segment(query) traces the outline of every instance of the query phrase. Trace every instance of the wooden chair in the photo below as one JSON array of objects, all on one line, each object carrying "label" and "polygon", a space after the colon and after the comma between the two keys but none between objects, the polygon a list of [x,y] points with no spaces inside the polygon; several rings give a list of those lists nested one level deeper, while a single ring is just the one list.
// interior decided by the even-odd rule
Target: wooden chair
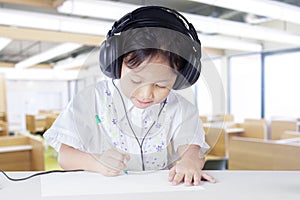
[{"label": "wooden chair", "polygon": [[264,122],[260,122],[248,121],[240,125],[240,127],[244,129],[244,132],[241,134],[240,135],[241,137],[256,138],[263,139],[267,139],[267,126]]},{"label": "wooden chair", "polygon": [[48,115],[46,118],[45,127],[46,130],[50,128],[56,119],[58,115],[59,114],[50,114],[52,115]]},{"label": "wooden chair", "polygon": [[4,112],[0,112],[0,121],[7,121],[6,113]]},{"label": "wooden chair", "polygon": [[207,154],[209,155],[221,157],[227,157],[228,155],[228,143],[229,145],[231,137],[239,136],[243,133],[244,129],[237,124],[232,122],[216,122],[212,123],[209,123],[204,125],[204,129],[205,133],[206,141],[210,146],[211,148],[209,153]]},{"label": "wooden chair", "polygon": [[297,145],[296,141],[286,140],[278,141],[270,140],[266,140],[251,138],[238,137],[234,137],[231,141],[229,148],[229,154],[228,169],[233,170],[300,170],[300,158],[299,154],[300,150],[300,138]]},{"label": "wooden chair", "polygon": [[207,123],[208,121],[207,117],[205,116],[199,116],[200,120],[201,118],[202,123]]},{"label": "wooden chair", "polygon": [[277,140],[281,139],[281,138],[285,131],[298,131],[298,123],[300,122],[294,121],[288,121],[276,120],[272,120],[271,123],[271,139],[273,140]]},{"label": "wooden chair", "polygon": [[26,129],[30,132],[34,134],[36,133],[45,131],[46,123],[46,116],[42,115],[34,115],[26,114]]},{"label": "wooden chair", "polygon": [[216,116],[218,117],[220,121],[231,122],[235,121],[234,120],[234,116],[229,114],[220,114]]},{"label": "wooden chair", "polygon": [[204,127],[206,134],[205,136],[207,144],[211,147],[210,148],[206,156],[205,163],[204,167],[202,168],[205,170],[226,170],[227,168],[227,138],[226,134],[225,129],[221,128],[211,127]]},{"label": "wooden chair", "polygon": [[246,118],[245,120],[244,118],[244,123],[258,123],[266,126],[267,128],[268,124],[268,123],[266,119],[254,119]]},{"label": "wooden chair", "polygon": [[44,149],[42,141],[37,139],[25,136],[4,136],[0,138],[0,169],[7,171],[42,171],[45,169],[44,164]]},{"label": "wooden chair", "polygon": [[227,156],[226,150],[227,142],[225,129],[221,128],[218,128],[210,127],[208,128],[204,128],[205,132],[206,143],[211,147],[208,154],[209,156],[213,156],[223,158]]},{"label": "wooden chair", "polygon": [[8,135],[8,126],[7,122],[1,121],[0,122],[0,136],[4,136]]}]

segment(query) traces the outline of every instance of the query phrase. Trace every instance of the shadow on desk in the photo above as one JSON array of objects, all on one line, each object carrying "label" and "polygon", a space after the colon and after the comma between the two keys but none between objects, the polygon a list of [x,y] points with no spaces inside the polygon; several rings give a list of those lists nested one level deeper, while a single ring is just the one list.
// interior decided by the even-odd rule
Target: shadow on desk
[{"label": "shadow on desk", "polygon": [[226,170],[227,168],[228,159],[226,158],[219,158],[215,159],[211,158],[213,159],[206,160],[205,164],[203,168],[203,170]]}]

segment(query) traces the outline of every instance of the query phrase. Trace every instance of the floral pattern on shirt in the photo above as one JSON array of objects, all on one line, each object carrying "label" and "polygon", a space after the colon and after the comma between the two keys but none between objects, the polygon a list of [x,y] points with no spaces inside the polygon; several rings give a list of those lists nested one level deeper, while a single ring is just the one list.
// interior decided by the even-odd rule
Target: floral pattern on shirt
[{"label": "floral pattern on shirt", "polygon": [[[162,108],[162,112],[160,114],[158,122],[155,122],[150,118],[149,113],[145,113],[144,112],[142,122],[143,120],[142,127],[138,127],[143,131],[142,135],[140,132],[138,136],[147,134],[146,138],[138,137],[139,143],[138,143],[131,130],[128,124],[133,122],[129,121],[124,116],[122,120],[119,120],[117,107],[114,103],[112,97],[112,91],[105,90],[103,97],[105,98],[105,102],[109,102],[106,107],[101,107],[103,110],[99,110],[101,118],[104,127],[109,127],[106,131],[111,140],[113,147],[118,149],[124,152],[132,153],[136,154],[140,152],[139,142],[141,144],[144,138],[142,148],[144,155],[144,160],[145,168],[149,170],[161,169],[166,167],[167,159],[167,147],[169,142],[167,136],[169,128],[171,121],[169,117],[166,121],[166,112],[165,112],[167,105]],[[123,127],[127,127],[125,131]],[[163,122],[164,126],[161,126]],[[128,115],[131,113],[127,113]]]}]

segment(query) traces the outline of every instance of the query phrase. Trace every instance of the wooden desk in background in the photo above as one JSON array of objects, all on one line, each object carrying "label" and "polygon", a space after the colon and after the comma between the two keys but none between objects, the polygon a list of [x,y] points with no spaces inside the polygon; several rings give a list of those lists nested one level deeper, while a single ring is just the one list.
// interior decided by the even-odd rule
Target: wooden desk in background
[{"label": "wooden desk in background", "polygon": [[[58,174],[51,174],[41,177],[37,177],[21,182],[11,182],[7,180],[0,174],[0,186],[1,184],[0,195],[1,199],[23,199],[38,200],[42,199],[53,200],[88,200],[94,200],[105,199],[114,200],[118,199],[127,200],[154,200],[164,200],[169,199],[174,200],[197,199],[209,199],[220,200],[224,199],[237,200],[266,200],[270,199],[275,200],[295,200],[300,198],[300,171],[206,171],[219,181],[215,184],[206,182],[202,182],[200,187],[196,188],[192,186],[182,189],[183,185],[177,186],[171,186],[167,179],[167,171],[159,172],[158,177],[156,173],[124,175],[113,177],[106,177],[95,173],[81,172]],[[28,172],[10,172],[9,175],[13,177],[23,177],[32,174]],[[163,189],[157,186],[163,185]],[[158,178],[153,179],[154,175]]]},{"label": "wooden desk in background", "polygon": [[267,140],[251,138],[236,137],[232,139],[229,148],[229,165],[228,169],[239,170],[300,170],[300,138],[292,138],[281,140]]},{"label": "wooden desk in background", "polygon": [[25,136],[0,136],[0,169],[10,171],[19,171],[26,170],[24,171],[44,170],[44,150],[42,141],[37,139],[32,138]]},{"label": "wooden desk in background", "polygon": [[285,131],[281,137],[281,139],[298,138],[300,138],[300,132],[298,131]]}]

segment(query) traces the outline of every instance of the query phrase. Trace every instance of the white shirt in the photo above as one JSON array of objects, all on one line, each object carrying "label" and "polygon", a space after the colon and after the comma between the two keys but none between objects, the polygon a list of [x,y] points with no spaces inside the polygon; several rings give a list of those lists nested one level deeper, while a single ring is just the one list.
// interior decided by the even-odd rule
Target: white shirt
[{"label": "white shirt", "polygon": [[[46,141],[58,151],[62,143],[73,147],[82,151],[94,154],[100,154],[109,149],[115,149],[119,151],[130,155],[130,160],[127,164],[128,170],[141,170],[141,146],[143,151],[145,169],[149,170],[164,169],[174,162],[179,157],[176,153],[178,146],[188,144],[195,144],[200,146],[203,153],[210,147],[205,143],[204,132],[201,121],[199,118],[198,111],[194,105],[178,94],[171,91],[165,102],[151,106],[145,109],[141,109],[134,107],[130,100],[124,96],[119,87],[114,85],[111,80],[105,80],[99,82],[95,85],[88,87],[76,95],[44,135]],[[116,79],[114,83],[119,83]],[[99,118],[101,122],[95,118]]]}]

